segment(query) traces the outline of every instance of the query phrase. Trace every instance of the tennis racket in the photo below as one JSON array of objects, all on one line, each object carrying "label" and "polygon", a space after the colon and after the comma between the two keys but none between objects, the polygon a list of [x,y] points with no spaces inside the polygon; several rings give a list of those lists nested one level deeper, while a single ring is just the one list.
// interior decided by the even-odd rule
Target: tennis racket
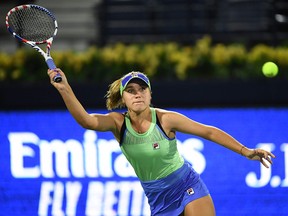
[{"label": "tennis racket", "polygon": [[[46,9],[40,6],[31,4],[17,6],[13,8],[7,13],[6,18],[6,26],[9,32],[17,39],[21,42],[25,44],[29,45],[41,54],[44,58],[47,64],[48,68],[52,70],[56,68],[56,67],[50,53],[51,48],[53,40],[57,33],[58,27],[57,21],[53,14]],[[62,78],[59,73],[52,79],[56,82],[61,82]],[[46,44],[46,52],[40,48],[39,44]]]}]

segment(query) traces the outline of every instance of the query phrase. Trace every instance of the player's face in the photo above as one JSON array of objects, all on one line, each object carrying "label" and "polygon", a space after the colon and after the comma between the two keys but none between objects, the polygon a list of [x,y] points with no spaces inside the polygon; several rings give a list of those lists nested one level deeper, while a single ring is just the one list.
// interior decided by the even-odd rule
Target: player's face
[{"label": "player's face", "polygon": [[135,80],[130,81],[123,92],[123,100],[126,105],[128,109],[130,109],[134,111],[141,111],[145,109],[149,106],[150,106],[151,98],[151,93],[149,88],[143,81],[135,79]]}]

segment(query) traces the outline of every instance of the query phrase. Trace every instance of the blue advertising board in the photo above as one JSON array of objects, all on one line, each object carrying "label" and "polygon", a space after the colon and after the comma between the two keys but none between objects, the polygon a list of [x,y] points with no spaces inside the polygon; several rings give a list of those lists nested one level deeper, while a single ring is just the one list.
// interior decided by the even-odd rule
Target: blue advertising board
[{"label": "blue advertising board", "polygon": [[[110,132],[97,132],[81,128],[67,111],[1,111],[0,116],[0,216],[67,215],[108,216],[149,215],[150,211],[147,200],[137,179],[131,167],[121,152],[118,143]],[[288,215],[288,109],[276,108],[236,108],[232,109],[172,109],[184,114],[196,121],[222,129],[250,148],[261,147],[271,151],[277,156],[271,168],[267,169],[258,162],[249,160],[242,156],[212,142],[199,137],[178,133],[177,137],[179,150],[185,159],[189,161],[200,174],[209,189],[215,204],[217,215],[241,216],[246,215]],[[105,110],[92,110],[91,112],[105,113]]]}]

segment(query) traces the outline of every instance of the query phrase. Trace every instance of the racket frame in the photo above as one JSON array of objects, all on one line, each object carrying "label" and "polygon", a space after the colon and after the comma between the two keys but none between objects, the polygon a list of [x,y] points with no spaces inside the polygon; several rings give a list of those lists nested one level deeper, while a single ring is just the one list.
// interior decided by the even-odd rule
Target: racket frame
[{"label": "racket frame", "polygon": [[[58,24],[56,19],[52,13],[45,8],[38,5],[32,4],[26,4],[24,5],[20,5],[13,8],[7,13],[5,21],[7,30],[12,34],[12,36],[21,42],[25,44],[30,46],[43,56],[47,65],[49,69],[53,70],[57,68],[51,56],[51,48],[53,41],[53,40],[56,35],[58,31]],[[36,42],[28,40],[16,34],[10,26],[9,23],[9,16],[19,10],[24,10],[29,8],[33,8],[44,11],[53,20],[55,28],[53,35],[49,38],[45,40]],[[52,79],[56,82],[61,82],[62,78],[60,74],[58,72],[57,75]],[[47,44],[46,47],[46,52],[42,49],[40,47],[41,44]]]}]

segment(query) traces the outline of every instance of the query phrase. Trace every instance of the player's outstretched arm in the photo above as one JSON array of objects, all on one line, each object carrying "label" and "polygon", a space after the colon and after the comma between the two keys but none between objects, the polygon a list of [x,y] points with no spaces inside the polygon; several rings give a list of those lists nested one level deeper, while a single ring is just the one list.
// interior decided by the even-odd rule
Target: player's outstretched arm
[{"label": "player's outstretched arm", "polygon": [[162,115],[162,119],[166,119],[163,121],[165,122],[164,127],[168,128],[168,132],[172,130],[195,135],[212,141],[225,147],[233,151],[242,155],[251,160],[257,160],[261,162],[264,166],[268,168],[268,163],[272,164],[271,158],[275,158],[275,155],[270,152],[263,149],[254,149],[248,148],[242,144],[237,140],[229,134],[220,129],[219,128],[203,124],[196,122],[185,116],[175,112],[166,112]]},{"label": "player's outstretched arm", "polygon": [[[115,123],[113,118],[111,114],[105,114],[107,115],[99,114],[95,114],[91,115],[87,112],[79,101],[76,97],[71,87],[68,82],[66,77],[64,73],[61,69],[56,69],[52,70],[48,70],[48,76],[49,74],[51,84],[56,88],[62,97],[65,104],[67,108],[77,122],[83,127],[87,129],[89,129],[101,131],[114,131],[115,129]],[[57,74],[58,71],[62,77],[62,81],[58,83],[53,81],[53,77]]]}]

